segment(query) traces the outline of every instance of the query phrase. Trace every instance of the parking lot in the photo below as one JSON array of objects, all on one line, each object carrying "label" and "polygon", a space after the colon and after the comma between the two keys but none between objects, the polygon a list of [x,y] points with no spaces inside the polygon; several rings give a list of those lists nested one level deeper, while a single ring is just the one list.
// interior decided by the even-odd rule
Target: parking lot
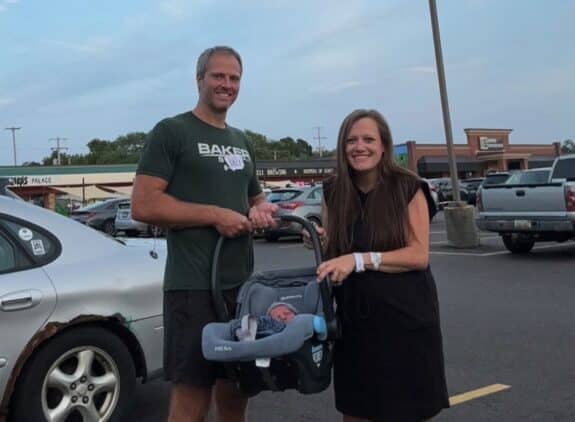
[{"label": "parking lot", "polygon": [[[490,233],[481,233],[481,247],[471,250],[454,250],[447,245],[443,217],[441,212],[431,225],[431,263],[439,291],[448,385],[453,407],[434,419],[438,421],[572,421],[575,414],[575,365],[572,354],[575,349],[575,307],[572,303],[575,299],[575,242],[537,244],[531,254],[521,256],[509,254],[497,236]],[[249,402],[248,421],[328,421],[341,420],[334,408],[332,393],[330,389],[318,395],[304,396],[291,392],[262,394]],[[264,240],[256,240],[256,267],[261,270],[312,265],[312,255],[296,240],[287,238],[275,243],[268,243]],[[148,422],[164,420],[168,403],[169,386],[160,380],[139,387],[130,420],[139,420]],[[152,239],[141,239],[142,243],[152,243]]]}]

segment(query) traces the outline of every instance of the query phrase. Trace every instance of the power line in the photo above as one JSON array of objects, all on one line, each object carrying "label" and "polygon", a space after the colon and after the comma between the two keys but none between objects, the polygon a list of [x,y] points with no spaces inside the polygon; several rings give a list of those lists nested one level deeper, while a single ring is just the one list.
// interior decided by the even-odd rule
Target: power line
[{"label": "power line", "polygon": [[317,130],[317,136],[316,136],[312,138],[318,141],[318,145],[319,157],[322,157],[323,153],[321,142],[322,139],[327,139],[326,137],[322,137],[321,134],[321,126],[316,126],[313,128]]},{"label": "power line", "polygon": [[13,150],[14,160],[14,166],[17,166],[17,157],[16,148],[15,131],[21,129],[21,127],[8,127],[4,129],[12,131]]},{"label": "power line", "polygon": [[55,138],[50,138],[50,141],[56,141],[57,145],[56,147],[51,147],[52,151],[57,151],[57,165],[60,165],[61,163],[60,154],[60,150],[68,150],[68,148],[66,147],[61,147],[60,145],[60,141],[67,140],[67,138],[57,137]]}]

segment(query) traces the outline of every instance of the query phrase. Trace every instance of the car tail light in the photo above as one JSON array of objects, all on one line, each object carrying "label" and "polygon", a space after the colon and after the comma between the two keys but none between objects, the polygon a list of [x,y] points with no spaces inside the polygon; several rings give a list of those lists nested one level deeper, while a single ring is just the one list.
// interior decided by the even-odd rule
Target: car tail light
[{"label": "car tail light", "polygon": [[279,207],[283,209],[286,209],[293,210],[303,205],[303,202],[299,201],[293,201],[295,202],[290,202],[278,204]]},{"label": "car tail light", "polygon": [[575,212],[575,186],[572,186],[566,185],[564,189],[565,189],[565,195],[566,207],[568,212]]},{"label": "car tail light", "polygon": [[482,190],[480,189],[478,189],[476,193],[476,206],[478,211],[481,212],[484,210],[482,200]]}]

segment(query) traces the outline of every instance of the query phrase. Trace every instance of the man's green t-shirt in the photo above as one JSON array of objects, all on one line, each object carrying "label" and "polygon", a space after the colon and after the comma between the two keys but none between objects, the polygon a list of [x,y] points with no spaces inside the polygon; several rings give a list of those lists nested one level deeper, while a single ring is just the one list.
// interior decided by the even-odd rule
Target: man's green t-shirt
[{"label": "man's green t-shirt", "polygon": [[[243,132],[229,126],[223,129],[212,126],[199,119],[190,111],[159,122],[148,135],[137,170],[137,174],[159,177],[168,182],[166,193],[182,201],[212,205],[231,209],[243,215],[247,215],[249,208],[248,198],[258,195],[261,191],[256,174],[253,149]],[[210,288],[210,272],[214,249],[219,235],[213,226],[168,230],[167,239],[168,253],[164,281],[164,290],[206,290]],[[234,288],[243,283],[253,270],[253,244],[249,234],[224,241],[220,269],[222,289]]]}]

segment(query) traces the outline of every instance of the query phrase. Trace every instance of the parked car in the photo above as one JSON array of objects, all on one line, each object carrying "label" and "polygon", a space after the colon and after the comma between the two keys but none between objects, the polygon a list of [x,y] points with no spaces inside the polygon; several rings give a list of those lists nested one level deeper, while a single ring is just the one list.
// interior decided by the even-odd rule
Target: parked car
[{"label": "parked car", "polygon": [[462,180],[462,184],[465,188],[467,193],[467,202],[472,205],[475,205],[476,201],[476,197],[477,191],[480,187],[484,180],[484,178],[472,178],[468,179]]},{"label": "parked car", "polygon": [[[276,204],[280,207],[277,215],[295,215],[306,219],[320,226],[322,225],[321,216],[321,207],[323,192],[322,186],[305,186],[307,187],[288,188],[275,190],[269,193],[267,197],[268,201]],[[267,230],[264,235],[267,241],[276,241],[283,236],[301,235],[302,228],[299,224],[290,222],[281,222],[277,228],[272,230]]]},{"label": "parked car", "polygon": [[[453,191],[451,178],[442,184],[441,192],[442,202],[449,201],[453,201]],[[461,181],[459,181],[459,186],[460,200],[466,202],[468,201],[468,192],[465,184]]]},{"label": "parked car", "polygon": [[424,178],[421,180],[424,180],[428,185],[430,192],[431,195],[437,208],[439,208],[439,198],[437,190],[437,186],[430,181],[430,180]]},{"label": "parked car", "polygon": [[87,225],[95,229],[100,230],[110,235],[115,234],[115,221],[118,205],[126,200],[126,198],[113,198],[84,207],[78,209],[70,212],[70,217],[74,220]]},{"label": "parked car", "polygon": [[6,196],[0,196],[0,340],[0,416],[8,414],[8,420],[22,422],[55,421],[98,421],[119,420],[130,405],[137,380],[146,381],[162,374],[162,282],[165,259],[165,248],[152,254],[144,247],[129,247],[117,240],[49,210]]},{"label": "parked car", "polygon": [[137,236],[143,233],[152,236],[161,236],[165,234],[164,230],[160,227],[142,222],[133,219],[131,213],[131,200],[125,200],[117,204],[117,211],[114,223],[115,225],[115,232],[122,232],[131,237]]},{"label": "parked car", "polygon": [[[533,247],[535,242],[544,241],[553,241],[562,242],[575,238],[575,154],[557,157],[545,181],[522,183],[507,183],[494,186],[487,186],[483,185],[479,192],[477,225],[480,229],[499,233],[507,249],[513,253],[524,254],[529,252]],[[518,176],[519,181],[527,175],[533,172],[526,172]]]}]

